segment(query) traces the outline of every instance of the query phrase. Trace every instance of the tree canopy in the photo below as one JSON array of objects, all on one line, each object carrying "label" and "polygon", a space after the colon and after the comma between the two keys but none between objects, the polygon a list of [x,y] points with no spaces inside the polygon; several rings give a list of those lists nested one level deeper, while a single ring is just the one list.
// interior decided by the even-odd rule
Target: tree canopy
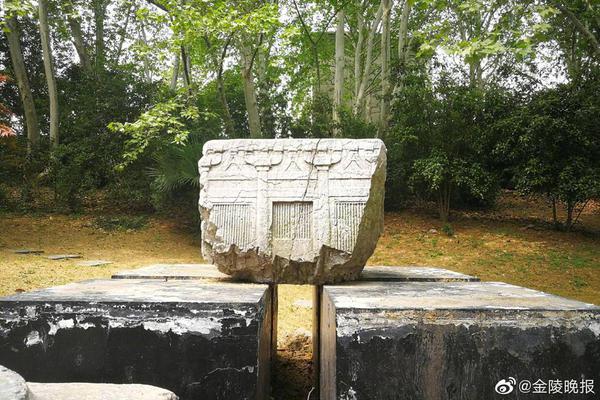
[{"label": "tree canopy", "polygon": [[[254,137],[380,137],[389,149],[388,203],[390,207],[416,198],[437,201],[442,219],[447,219],[452,205],[489,206],[501,186],[547,195],[552,203],[563,202],[571,212],[564,226],[571,227],[577,210],[597,195],[599,147],[597,100],[600,27],[600,7],[591,0],[465,0],[257,0],[5,0],[0,7],[3,34],[0,38],[0,131],[3,159],[0,175],[29,195],[39,185],[52,187],[68,207],[76,208],[87,191],[105,189],[122,198],[154,198],[192,186],[195,166],[188,161],[205,141],[214,138]],[[136,194],[120,193],[128,187]]]}]

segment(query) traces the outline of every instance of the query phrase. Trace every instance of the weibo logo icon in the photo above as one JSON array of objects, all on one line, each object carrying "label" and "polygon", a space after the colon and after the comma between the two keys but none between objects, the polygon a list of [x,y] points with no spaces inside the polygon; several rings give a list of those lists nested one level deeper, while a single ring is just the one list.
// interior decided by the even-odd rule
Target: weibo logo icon
[{"label": "weibo logo icon", "polygon": [[516,382],[515,378],[511,377],[507,378],[509,379],[501,379],[495,386],[495,392],[499,394],[504,395],[512,393],[514,389]]}]

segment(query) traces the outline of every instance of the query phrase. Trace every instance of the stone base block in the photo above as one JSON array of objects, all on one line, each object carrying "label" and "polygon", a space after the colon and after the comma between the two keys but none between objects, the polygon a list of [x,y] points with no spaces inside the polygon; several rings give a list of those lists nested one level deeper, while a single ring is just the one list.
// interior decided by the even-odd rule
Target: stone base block
[{"label": "stone base block", "polygon": [[29,382],[27,385],[29,389],[29,396],[27,400],[105,400],[109,399],[120,400],[178,400],[178,397],[170,391],[149,385],[131,384],[110,384],[88,383],[33,383]]},{"label": "stone base block", "polygon": [[52,382],[141,383],[171,390],[183,399],[264,399],[268,397],[269,379],[271,303],[268,285],[221,283],[205,283],[196,281],[122,280],[93,280],[0,298],[0,363],[16,371],[29,381]]},{"label": "stone base block", "polygon": [[481,281],[478,277],[462,274],[451,270],[434,267],[424,266],[366,266],[363,270],[359,279],[361,281],[376,281],[383,282],[387,281],[410,282],[451,282],[455,281],[476,282]]},{"label": "stone base block", "polygon": [[0,366],[0,400],[29,400],[27,386],[25,380],[17,373],[1,365]]},{"label": "stone base block", "polygon": [[[537,398],[553,398],[548,394],[551,380],[556,391],[560,380],[561,391],[557,398],[566,399],[594,398],[600,390],[600,307],[566,299],[532,290],[501,283],[463,282],[355,282],[349,284],[324,287],[321,317],[321,399],[408,399],[412,400],[525,398],[529,394]],[[567,381],[572,388],[574,381],[579,390],[595,383],[595,395],[588,392],[564,392]],[[514,398],[498,393],[511,391]]]},{"label": "stone base block", "polygon": [[[177,280],[200,279],[226,281],[234,281],[232,277],[219,271],[215,265],[209,264],[153,264],[139,268],[120,271],[112,276],[112,279],[150,279]],[[235,281],[241,282],[237,278]]]},{"label": "stone base block", "polygon": [[[135,269],[120,271],[112,276],[112,279],[156,279],[168,281],[169,280],[195,280],[225,282],[243,282],[243,280],[229,276],[219,271],[215,265],[211,264],[154,264]],[[278,300],[277,285],[270,283],[271,303],[271,313],[272,317],[271,324],[272,331],[271,335],[272,345],[272,356],[274,357],[277,352],[277,326]]]}]

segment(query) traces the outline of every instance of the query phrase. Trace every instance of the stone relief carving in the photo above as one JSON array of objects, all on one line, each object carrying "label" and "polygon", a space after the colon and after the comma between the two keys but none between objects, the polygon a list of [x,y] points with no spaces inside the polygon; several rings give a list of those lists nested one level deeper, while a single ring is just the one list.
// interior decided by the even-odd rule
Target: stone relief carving
[{"label": "stone relief carving", "polygon": [[385,147],[379,139],[261,139],[209,141],[205,144],[199,165],[201,189],[199,203],[202,220],[202,251],[207,261],[215,263],[222,272],[259,282],[318,283],[330,282],[357,278],[374,248],[383,226],[383,196],[385,177]]}]

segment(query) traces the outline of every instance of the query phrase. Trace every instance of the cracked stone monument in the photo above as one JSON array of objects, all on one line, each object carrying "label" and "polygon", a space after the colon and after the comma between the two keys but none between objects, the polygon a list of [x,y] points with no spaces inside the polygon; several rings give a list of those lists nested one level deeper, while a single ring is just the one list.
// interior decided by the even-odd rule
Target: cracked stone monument
[{"label": "cracked stone monument", "polygon": [[384,186],[386,174],[386,148],[380,139],[241,139],[208,141],[205,145],[199,164],[201,186],[199,204],[202,221],[202,252],[205,259],[218,267],[220,271],[236,278],[266,283],[320,284],[358,279],[366,262],[373,252],[383,229]]}]

